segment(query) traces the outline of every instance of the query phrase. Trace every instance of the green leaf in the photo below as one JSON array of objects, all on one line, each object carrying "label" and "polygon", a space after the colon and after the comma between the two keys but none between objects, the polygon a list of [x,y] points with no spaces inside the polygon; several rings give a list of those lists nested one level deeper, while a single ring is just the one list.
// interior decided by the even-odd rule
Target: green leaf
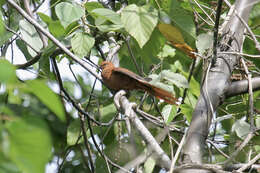
[{"label": "green leaf", "polygon": [[154,159],[151,157],[149,157],[144,164],[144,172],[147,173],[152,173],[154,169],[156,163],[155,159]]},{"label": "green leaf", "polygon": [[[157,28],[155,28],[150,38],[147,43],[146,43],[141,51],[141,54],[142,60],[146,61],[147,60],[152,60],[152,57],[156,57],[165,44],[166,40],[165,38],[160,32]],[[152,63],[151,61],[149,64]]]},{"label": "green leaf", "polygon": [[150,78],[153,80],[148,83],[151,83],[153,85],[163,89],[169,92],[173,92],[173,86],[168,84],[162,83],[161,80],[164,79],[160,76],[162,75],[153,74],[148,76],[150,77],[148,78]]},{"label": "green leaf", "polygon": [[82,56],[86,56],[94,45],[95,41],[95,39],[87,34],[83,33],[76,33],[71,40],[71,42],[72,48],[75,54]]},{"label": "green leaf", "polygon": [[99,30],[103,32],[114,31],[121,29],[123,26],[121,22],[120,15],[115,12],[111,10],[103,8],[97,8],[91,11],[91,15],[95,18],[95,24],[98,28]]},{"label": "green leaf", "polygon": [[14,83],[16,81],[16,77],[15,68],[10,62],[6,60],[0,59],[0,84],[1,82],[6,83]]},{"label": "green leaf", "polygon": [[181,104],[183,105],[180,105],[182,115],[183,113],[189,123],[191,122],[193,109],[190,105],[186,104]]},{"label": "green leaf", "polygon": [[103,8],[103,5],[101,3],[97,2],[86,2],[85,5],[86,10],[89,12],[90,12],[95,9],[99,8]]},{"label": "green leaf", "polygon": [[162,114],[164,118],[165,123],[168,124],[171,122],[176,115],[177,111],[177,109],[176,105],[171,105],[167,104],[169,105],[164,106],[162,110]]},{"label": "green leaf", "polygon": [[[9,18],[8,19],[8,27],[14,31],[17,31],[18,29],[18,25],[16,24],[20,22],[18,21],[20,21],[22,17],[21,16],[14,8],[10,8],[9,10],[10,10],[8,14]],[[7,42],[14,34],[10,32],[4,32],[0,37],[0,46],[1,46]],[[2,2],[1,0],[0,2]]]},{"label": "green leaf", "polygon": [[[23,40],[25,40],[31,47],[27,46],[28,51],[33,57],[36,56],[36,52],[33,50],[37,50],[35,51],[39,52],[43,46],[43,44],[36,30],[33,25],[32,25],[28,22],[25,20],[20,20],[19,25],[19,26]],[[32,46],[33,49],[31,49]]]},{"label": "green leaf", "polygon": [[260,115],[257,115],[256,118],[255,123],[257,128],[260,128]]},{"label": "green leaf", "polygon": [[[200,34],[197,38],[196,42],[196,46],[197,48],[199,53],[203,55],[207,52],[205,51],[208,51],[212,50],[213,44],[213,35],[212,33],[208,33],[206,34]],[[210,54],[210,52],[207,53]]]},{"label": "green leaf", "polygon": [[37,13],[40,17],[48,26],[49,30],[51,33],[52,34],[56,37],[60,37],[64,35],[65,31],[64,27],[62,26],[60,21],[56,20],[58,21],[54,21],[48,16],[43,13]]},{"label": "green leaf", "polygon": [[121,20],[127,32],[136,39],[140,47],[142,48],[149,39],[158,21],[158,14],[156,10],[151,8],[147,9],[143,7],[139,7],[134,4],[128,6],[122,11]]},{"label": "green leaf", "polygon": [[173,57],[174,57],[176,53],[174,52],[177,50],[172,47],[166,44],[165,44],[161,52],[160,51],[158,55],[160,58]]},{"label": "green leaf", "polygon": [[[80,121],[81,120],[77,119],[73,121],[72,121],[69,126],[67,130],[67,144],[70,145],[75,145],[81,133],[81,126]],[[82,138],[81,140],[78,142],[82,142]]]},{"label": "green leaf", "polygon": [[55,113],[60,120],[65,121],[65,112],[62,104],[60,99],[45,83],[45,82],[38,80],[32,80],[30,81],[26,81],[27,85],[27,89],[40,99],[42,103],[44,103],[51,111]]},{"label": "green leaf", "polygon": [[29,52],[28,51],[26,43],[20,39],[17,39],[16,42],[16,44],[20,50],[21,50],[24,55],[27,61],[28,60],[29,60],[33,58]]},{"label": "green leaf", "polygon": [[5,29],[4,24],[2,12],[0,10],[0,36],[1,36],[5,33]]},{"label": "green leaf", "polygon": [[53,21],[54,20],[50,19],[52,18],[47,15],[43,13],[39,12],[37,13],[42,20],[47,24]]},{"label": "green leaf", "polygon": [[93,10],[92,9],[91,14],[97,17],[101,17],[103,20],[107,20],[115,24],[121,25],[122,24],[121,21],[119,14],[118,14],[115,12],[109,9],[103,8],[98,8]]},{"label": "green leaf", "polygon": [[[193,19],[192,15],[186,10],[182,8],[178,0],[172,0],[170,1],[162,1],[162,7],[166,13],[170,16],[171,19],[173,24],[179,28],[182,32],[184,37],[185,37],[185,41],[189,41],[189,43],[191,43],[196,40],[196,28]],[[188,44],[190,45],[192,44]]]},{"label": "green leaf", "polygon": [[194,94],[195,96],[199,97],[200,93],[200,86],[199,81],[198,83],[192,75],[192,77],[190,81],[190,89],[189,87],[190,92]]},{"label": "green leaf", "polygon": [[116,112],[116,108],[114,104],[113,103],[108,105],[107,105],[101,108],[100,111],[102,121],[107,121],[111,120],[111,119],[115,114]]},{"label": "green leaf", "polygon": [[16,120],[6,123],[6,127],[8,134],[7,140],[9,144],[7,153],[10,159],[19,167],[22,172],[31,173],[44,173],[45,167],[51,157],[52,142],[51,139],[48,127],[44,121],[34,116],[27,116],[22,118],[17,118]]},{"label": "green leaf", "polygon": [[81,7],[77,5],[72,4],[67,2],[61,2],[55,6],[55,10],[56,14],[59,19],[61,23],[65,28],[70,24],[75,21],[79,20],[84,14],[84,9]]},{"label": "green leaf", "polygon": [[21,172],[17,167],[11,160],[6,158],[3,153],[0,153],[0,173],[21,173]]},{"label": "green leaf", "polygon": [[163,70],[161,73],[162,78],[170,82],[171,83],[176,85],[176,86],[184,88],[188,88],[189,86],[187,79],[183,76],[181,74],[172,72],[169,70]]},{"label": "green leaf", "polygon": [[239,119],[241,120],[238,120],[234,123],[232,127],[232,131],[235,131],[236,134],[239,138],[244,139],[245,139],[248,133],[250,133],[250,126],[245,120]]}]

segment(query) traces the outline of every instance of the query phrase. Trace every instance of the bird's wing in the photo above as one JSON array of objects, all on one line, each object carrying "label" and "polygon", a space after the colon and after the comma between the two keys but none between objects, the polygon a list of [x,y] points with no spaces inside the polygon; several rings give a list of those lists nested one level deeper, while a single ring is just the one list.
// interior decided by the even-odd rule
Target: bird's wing
[{"label": "bird's wing", "polygon": [[115,68],[114,67],[113,72],[122,74],[132,78],[140,82],[146,82],[146,80],[140,76],[129,70],[122,68]]}]

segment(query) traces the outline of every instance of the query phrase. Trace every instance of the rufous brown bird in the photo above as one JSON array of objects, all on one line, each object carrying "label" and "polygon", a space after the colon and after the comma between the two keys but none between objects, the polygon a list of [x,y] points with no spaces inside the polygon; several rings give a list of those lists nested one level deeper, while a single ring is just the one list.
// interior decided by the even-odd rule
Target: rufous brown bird
[{"label": "rufous brown bird", "polygon": [[107,61],[103,61],[100,66],[102,70],[101,76],[102,76],[103,81],[107,86],[108,87],[113,90],[118,91],[122,89],[125,90],[141,90],[146,91],[150,94],[160,99],[162,99],[166,102],[170,104],[176,104],[177,99],[169,92],[155,86],[149,83],[143,78],[139,76],[133,72],[128,70],[128,69],[117,67],[114,66],[112,62]]}]

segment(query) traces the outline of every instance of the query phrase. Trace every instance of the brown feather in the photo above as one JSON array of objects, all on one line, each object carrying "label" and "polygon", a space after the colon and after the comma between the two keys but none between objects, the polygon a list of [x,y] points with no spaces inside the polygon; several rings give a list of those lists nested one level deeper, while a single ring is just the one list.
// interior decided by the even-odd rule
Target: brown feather
[{"label": "brown feather", "polygon": [[149,83],[143,78],[125,68],[115,67],[114,66],[111,62],[107,61],[103,61],[101,64],[102,73],[101,75],[104,82],[110,89],[117,90],[123,89],[128,90],[142,90],[146,91],[150,94],[160,99],[162,99],[166,102],[170,104],[176,104],[177,99],[169,92],[165,90],[155,86]]}]

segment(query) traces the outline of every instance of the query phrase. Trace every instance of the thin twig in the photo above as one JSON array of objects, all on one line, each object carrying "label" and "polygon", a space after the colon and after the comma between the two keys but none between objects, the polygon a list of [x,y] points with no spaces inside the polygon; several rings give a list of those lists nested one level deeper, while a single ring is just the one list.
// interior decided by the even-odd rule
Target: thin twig
[{"label": "thin twig", "polygon": [[244,147],[248,144],[251,139],[255,136],[254,133],[250,132],[249,132],[247,136],[241,144],[237,149],[236,151],[232,153],[229,159],[224,162],[225,166],[226,165],[231,161],[235,159],[235,158]]},{"label": "thin twig", "polygon": [[184,144],[187,132],[185,132],[178,147],[178,148],[174,157],[171,164],[170,171],[168,172],[172,173],[175,167],[175,165],[182,149]]},{"label": "thin twig", "polygon": [[260,159],[260,153],[258,153],[255,157],[246,164],[236,171],[237,172],[242,172],[248,168],[252,165],[258,160]]},{"label": "thin twig", "polygon": [[[84,140],[85,147],[88,153],[88,156],[91,168],[91,172],[95,172],[94,162],[93,162],[91,153],[89,144],[88,143],[87,135],[86,132],[86,128],[84,122],[84,118],[83,113],[82,115],[79,111],[79,114],[81,126],[82,131]],[[51,58],[53,66],[53,68],[55,72],[57,79],[59,82],[60,88],[63,88],[63,86],[61,78],[57,64],[54,58]],[[79,106],[81,109],[80,105]]]},{"label": "thin twig", "polygon": [[128,50],[130,54],[130,56],[134,63],[136,67],[137,71],[139,74],[139,75],[144,76],[142,71],[139,67],[138,65],[135,57],[130,46],[129,40],[130,38],[131,37],[125,39],[125,40]]},{"label": "thin twig", "polygon": [[[198,0],[193,0],[195,3],[202,11],[208,18],[212,23],[213,24],[209,24],[209,23],[205,21],[207,23],[210,25],[213,25],[215,23],[208,13],[205,11],[197,1]],[[201,16],[201,18],[202,18],[202,17]],[[203,21],[204,21],[204,20],[203,19]]]},{"label": "thin twig", "polygon": [[[252,31],[245,20],[241,17],[235,9],[234,10],[234,11],[236,15],[241,22],[247,30],[252,38],[256,46],[256,48],[260,53],[260,44],[257,40],[257,39]],[[231,4],[226,0],[224,0],[226,4],[230,7],[231,7]],[[253,3],[257,3],[257,1],[253,1],[255,2],[251,2]]]},{"label": "thin twig", "polygon": [[252,58],[260,58],[260,55],[252,55],[244,53],[236,52],[226,52],[222,51],[224,52],[217,52],[220,54],[228,54],[235,55],[244,56]]},{"label": "thin twig", "polygon": [[251,131],[254,131],[255,127],[254,122],[254,116],[253,118],[254,112],[253,97],[252,81],[252,75],[249,71],[243,58],[241,58],[241,61],[246,73],[248,77],[248,85],[249,101],[249,105],[248,112],[250,120],[250,127]]},{"label": "thin twig", "polygon": [[216,146],[213,141],[207,139],[207,143],[208,141],[211,145],[212,146],[221,154],[225,157],[227,158],[231,158],[221,150],[220,151],[219,147]]}]

